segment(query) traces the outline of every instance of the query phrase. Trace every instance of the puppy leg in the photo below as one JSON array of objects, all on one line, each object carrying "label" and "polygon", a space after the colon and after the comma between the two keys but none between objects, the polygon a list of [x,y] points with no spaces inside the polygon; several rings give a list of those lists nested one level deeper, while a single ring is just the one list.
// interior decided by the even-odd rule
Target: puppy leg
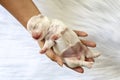
[{"label": "puppy leg", "polygon": [[79,66],[84,66],[88,68],[91,68],[93,64],[93,62],[89,62],[85,61],[85,55],[86,54],[82,53],[79,61]]},{"label": "puppy leg", "polygon": [[51,36],[51,40],[53,40],[53,41],[58,39],[59,38],[64,34],[67,29],[68,28],[60,28],[56,33]]},{"label": "puppy leg", "polygon": [[84,66],[88,68],[92,68],[92,66],[94,62],[90,62],[79,60],[79,66]]},{"label": "puppy leg", "polygon": [[90,49],[86,47],[86,57],[89,58],[95,58],[101,55],[99,54],[101,53],[94,53],[89,50]]},{"label": "puppy leg", "polygon": [[50,39],[54,41],[55,40],[56,40],[60,37],[59,34],[53,34]]},{"label": "puppy leg", "polygon": [[80,66],[84,66],[88,68],[92,68],[92,66],[94,62],[89,62],[81,60],[74,59],[70,58],[72,59],[68,58],[64,58],[64,60],[68,67],[69,65],[70,68],[74,68]]},{"label": "puppy leg", "polygon": [[64,58],[64,60],[68,67],[69,66],[70,68],[74,68],[79,66],[79,61],[75,58]]},{"label": "puppy leg", "polygon": [[44,45],[40,52],[40,53],[44,53],[49,49],[55,44],[54,41],[50,40],[46,40]]}]

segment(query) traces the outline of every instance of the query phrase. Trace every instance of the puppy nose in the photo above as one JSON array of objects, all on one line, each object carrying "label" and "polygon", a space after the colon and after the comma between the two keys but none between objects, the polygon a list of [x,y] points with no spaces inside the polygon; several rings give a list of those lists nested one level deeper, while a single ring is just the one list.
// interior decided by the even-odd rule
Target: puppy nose
[{"label": "puppy nose", "polygon": [[32,35],[33,38],[37,40],[38,39],[41,37],[41,33],[37,33],[33,32]]}]

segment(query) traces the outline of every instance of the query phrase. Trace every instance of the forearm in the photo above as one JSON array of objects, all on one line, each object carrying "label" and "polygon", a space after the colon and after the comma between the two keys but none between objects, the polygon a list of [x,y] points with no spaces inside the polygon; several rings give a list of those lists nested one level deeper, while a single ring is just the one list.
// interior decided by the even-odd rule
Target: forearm
[{"label": "forearm", "polygon": [[[10,12],[26,29],[27,27],[27,23],[28,21],[32,16],[40,14],[40,12],[37,8],[32,1],[33,0],[0,0],[0,4]],[[51,49],[49,50],[48,51],[46,54],[49,58],[57,62],[61,65],[63,64],[61,58],[55,55]],[[42,41],[38,41],[38,42],[41,48],[42,47],[43,47],[44,42]],[[58,62],[58,60],[60,61],[62,62]]]},{"label": "forearm", "polygon": [[10,12],[26,29],[27,25],[26,27],[28,21],[32,16],[40,14],[40,12],[36,7],[32,1],[33,0],[0,0],[0,4]]}]

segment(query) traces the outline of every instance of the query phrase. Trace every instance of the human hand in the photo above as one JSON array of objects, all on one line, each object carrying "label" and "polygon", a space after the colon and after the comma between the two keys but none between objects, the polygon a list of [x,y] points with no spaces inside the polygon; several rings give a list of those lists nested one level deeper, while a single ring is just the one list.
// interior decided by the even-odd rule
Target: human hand
[{"label": "human hand", "polygon": [[[96,47],[96,43],[92,41],[84,40],[82,39],[80,40],[82,44],[88,47],[94,47],[92,48]],[[74,30],[75,33],[80,37],[85,37],[89,35],[86,33],[86,32]],[[67,67],[77,72],[82,73],[84,72],[84,69],[81,67],[71,68],[69,67],[65,64]],[[85,61],[92,62],[94,62],[94,59],[92,58],[85,58]]]},{"label": "human hand", "polygon": [[[50,50],[47,50],[46,55],[52,60],[56,62],[61,66],[63,65],[63,61],[62,60],[59,56],[55,55],[54,51],[52,49],[48,49]],[[80,42],[81,40],[81,43],[88,47],[96,47],[96,44],[95,43],[91,41],[83,40],[81,38]],[[88,34],[82,31],[78,31],[74,30],[75,33],[80,37],[86,37]],[[74,68],[71,68],[71,69],[76,71],[80,73],[83,73],[84,71],[82,67],[78,67]],[[84,60],[88,61],[92,61],[93,63],[94,59],[92,58],[87,58]],[[39,43],[41,47],[44,45],[44,41],[42,41],[40,42]],[[66,64],[65,65],[68,67]],[[70,67],[69,66],[69,68],[70,68]]]}]

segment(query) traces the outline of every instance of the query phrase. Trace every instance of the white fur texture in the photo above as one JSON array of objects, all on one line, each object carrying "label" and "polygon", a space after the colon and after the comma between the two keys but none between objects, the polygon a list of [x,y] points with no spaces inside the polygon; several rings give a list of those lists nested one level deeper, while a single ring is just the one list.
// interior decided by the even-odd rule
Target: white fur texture
[{"label": "white fur texture", "polygon": [[[93,77],[89,79],[81,76],[79,76],[85,80],[120,80],[120,41],[120,0],[39,0],[34,2],[36,3],[42,14],[44,14],[52,18],[57,18],[63,21],[73,29],[82,30],[82,31],[86,31],[89,35],[86,39],[95,41],[97,44],[96,50],[100,52],[102,55],[97,59],[93,69],[83,74],[87,77]],[[66,75],[64,72],[60,75]],[[70,76],[72,76],[71,74]]]}]

